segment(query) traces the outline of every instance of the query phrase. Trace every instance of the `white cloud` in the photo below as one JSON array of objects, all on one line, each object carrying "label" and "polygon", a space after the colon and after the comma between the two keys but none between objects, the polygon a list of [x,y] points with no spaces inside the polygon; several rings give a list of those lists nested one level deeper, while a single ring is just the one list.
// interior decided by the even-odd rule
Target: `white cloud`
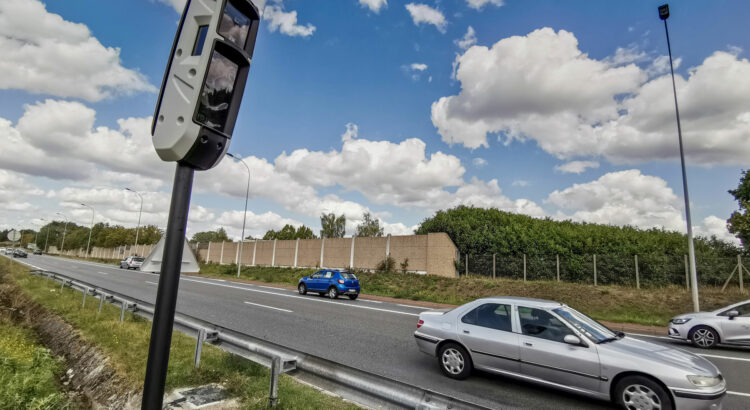
[{"label": "white cloud", "polygon": [[428,67],[428,65],[423,63],[413,63],[409,66],[411,70],[416,71],[425,71]]},{"label": "white cloud", "polygon": [[484,159],[479,157],[472,159],[472,163],[473,163],[475,167],[482,167],[486,165],[487,165],[487,161]]},{"label": "white cloud", "polygon": [[378,14],[383,7],[387,7],[387,0],[358,0],[359,4],[363,7],[367,7],[368,8],[373,12]]},{"label": "white cloud", "polygon": [[[561,159],[585,156],[602,156],[614,163],[636,163],[655,160],[675,160],[678,153],[675,142],[674,104],[669,75],[649,79],[648,73],[635,65],[615,66],[603,60],[592,59],[578,49],[578,42],[572,33],[544,28],[523,36],[516,36],[500,40],[491,47],[473,46],[457,59],[456,78],[462,83],[460,94],[441,98],[432,104],[432,120],[445,142],[462,144],[468,148],[488,147],[487,134],[497,133],[506,142],[533,140],[545,151]],[[720,164],[744,165],[750,155],[750,61],[718,50],[689,72],[689,78],[676,77],[685,145],[689,163],[704,165]]]},{"label": "white cloud", "polygon": [[512,182],[512,186],[514,186],[525,187],[529,185],[529,182],[525,180],[515,180]]},{"label": "white cloud", "polygon": [[[413,64],[404,65],[401,67],[404,73],[409,76],[412,80],[417,81],[421,78],[422,73],[428,69],[428,65],[423,63],[411,63]],[[427,80],[430,82],[432,80]]]},{"label": "white cloud", "polygon": [[477,39],[475,31],[472,26],[469,26],[466,32],[463,37],[453,41],[457,46],[463,50],[465,50],[477,44]]},{"label": "white cloud", "polygon": [[174,8],[178,13],[182,13],[186,2],[186,0],[157,0],[160,2],[170,6]]},{"label": "white cloud", "polygon": [[93,36],[85,25],[64,20],[61,16],[47,12],[44,4],[37,0],[6,0],[0,3],[0,60],[0,89],[18,89],[37,94],[49,94],[54,96],[80,98],[91,101],[98,101],[116,94],[130,94],[138,92],[155,92],[156,88],[140,73],[121,65],[119,48],[105,47]]},{"label": "white cloud", "polygon": [[447,22],[442,12],[425,4],[420,4],[410,3],[405,5],[405,7],[409,12],[415,25],[419,26],[421,24],[429,24],[435,26],[440,32],[445,33]]},{"label": "white cloud", "polygon": [[726,220],[717,217],[713,215],[704,218],[700,226],[695,227],[694,231],[697,236],[711,237],[714,236],[718,239],[740,246],[741,244],[739,239],[728,231]]},{"label": "white cloud", "polygon": [[278,31],[285,35],[307,37],[312,35],[317,28],[313,25],[309,23],[305,25],[297,24],[298,20],[296,11],[285,12],[283,6],[280,2],[278,5],[267,5],[264,10],[263,15],[263,19],[268,21],[270,31],[273,32]]},{"label": "white cloud", "polygon": [[633,44],[625,48],[619,47],[616,50],[615,54],[604,59],[603,61],[613,66],[620,66],[643,61],[648,59],[648,55],[643,51],[639,49],[637,45]]},{"label": "white cloud", "polygon": [[571,161],[557,166],[556,165],[555,170],[564,173],[571,173],[580,174],[584,172],[588,168],[599,168],[599,162],[595,161]]},{"label": "white cloud", "polygon": [[[283,217],[273,212],[269,211],[261,214],[256,214],[248,209],[245,224],[245,237],[251,236],[255,238],[262,238],[268,230],[279,230],[288,224],[298,228],[302,223],[296,220]],[[215,221],[216,224],[225,228],[234,239],[239,239],[242,231],[243,217],[243,211],[239,210],[223,212]]]},{"label": "white cloud", "polygon": [[[666,74],[670,72],[669,57],[665,55],[657,57],[653,59],[650,65],[646,68],[646,72],[650,78]],[[674,69],[676,69],[680,66],[682,59],[677,57],[673,62]]]},{"label": "white cloud", "polygon": [[466,0],[467,4],[469,7],[474,9],[479,10],[485,6],[487,4],[491,4],[496,6],[499,7],[504,5],[504,0]]}]

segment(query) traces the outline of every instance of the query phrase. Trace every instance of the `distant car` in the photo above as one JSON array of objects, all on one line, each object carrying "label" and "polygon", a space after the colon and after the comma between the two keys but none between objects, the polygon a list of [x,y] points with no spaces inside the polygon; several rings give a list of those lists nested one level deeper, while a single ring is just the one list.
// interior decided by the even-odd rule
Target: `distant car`
[{"label": "distant car", "polygon": [[14,249],[12,248],[5,248],[4,253],[6,255],[12,255],[14,251]]},{"label": "distant car", "polygon": [[428,311],[420,313],[414,335],[419,350],[437,359],[442,374],[455,379],[466,379],[474,368],[542,385],[615,402],[623,409],[719,409],[726,392],[726,383],[718,368],[706,359],[686,351],[637,339],[612,331],[589,317],[563,304],[545,300],[511,297],[495,297],[480,299],[451,310]]},{"label": "distant car", "polygon": [[126,268],[127,269],[137,269],[141,267],[144,260],[146,260],[142,257],[134,256],[130,256],[120,262],[120,269]]},{"label": "distant car", "polygon": [[304,295],[308,292],[316,292],[321,295],[327,295],[330,299],[335,299],[340,295],[346,295],[352,300],[356,300],[360,292],[360,288],[359,281],[353,273],[343,270],[323,269],[309,276],[304,277],[299,280],[298,287],[299,294]]},{"label": "distant car", "polygon": [[42,255],[43,253],[41,249],[35,249],[33,252],[34,255]]},{"label": "distant car", "polygon": [[671,319],[668,334],[672,338],[689,341],[698,348],[711,348],[719,344],[750,346],[750,299],[745,301],[733,304],[711,312],[700,312],[681,315]]},{"label": "distant car", "polygon": [[24,250],[20,249],[17,249],[13,251],[12,256],[15,258],[27,258],[28,254]]}]

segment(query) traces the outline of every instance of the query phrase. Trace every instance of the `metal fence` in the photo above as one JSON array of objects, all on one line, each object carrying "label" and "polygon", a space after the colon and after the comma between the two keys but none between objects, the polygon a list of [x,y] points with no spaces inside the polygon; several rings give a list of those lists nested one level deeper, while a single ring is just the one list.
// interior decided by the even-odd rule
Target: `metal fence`
[{"label": "metal fence", "polygon": [[[175,328],[191,336],[196,338],[195,359],[194,366],[199,367],[203,343],[209,343],[229,352],[271,368],[269,384],[269,406],[274,407],[277,401],[278,378],[281,373],[288,373],[305,380],[315,380],[317,385],[324,381],[325,386],[357,402],[373,408],[442,409],[490,410],[489,408],[473,403],[341,364],[222,327],[194,317],[178,313],[175,317]],[[121,323],[126,317],[125,312],[129,311],[151,320],[154,309],[153,305],[56,272],[34,269],[31,274],[49,278],[60,282],[61,288],[68,287],[82,291],[82,306],[85,306],[88,297],[98,298],[100,313],[104,302],[119,305]]]},{"label": "metal fence", "polygon": [[[475,275],[522,280],[552,280],[599,285],[618,285],[638,287],[650,287],[672,285],[688,286],[689,280],[687,255],[657,255],[653,254],[635,255],[540,255],[460,254],[456,261],[456,268],[460,275]],[[742,284],[742,271],[748,274],[741,256],[731,257],[706,257],[696,256],[696,265],[700,285],[719,286],[731,279]]]}]

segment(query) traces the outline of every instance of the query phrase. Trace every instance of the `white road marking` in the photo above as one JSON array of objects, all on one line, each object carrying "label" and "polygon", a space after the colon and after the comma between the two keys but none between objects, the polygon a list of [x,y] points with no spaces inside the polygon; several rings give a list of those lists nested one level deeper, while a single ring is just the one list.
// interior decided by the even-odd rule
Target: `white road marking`
[{"label": "white road marking", "polygon": [[210,285],[230,288],[253,292],[268,294],[276,296],[285,297],[304,299],[304,300],[313,302],[338,304],[339,306],[346,307],[364,309],[411,316],[419,316],[418,314],[386,309],[350,304],[311,298],[310,297],[284,294],[262,290],[252,289],[236,286],[201,281],[193,279],[189,279],[185,278],[184,280],[194,282]]},{"label": "white road marking", "polygon": [[726,356],[707,354],[695,353],[698,355],[704,357],[716,358],[720,359],[731,360],[741,361],[750,362],[750,358],[742,358],[727,356]]},{"label": "white road marking", "polygon": [[250,305],[252,305],[266,308],[273,309],[290,313],[294,312],[292,310],[284,309],[271,306],[254,303],[246,301],[243,303]]},{"label": "white road marking", "polygon": [[737,392],[731,391],[727,391],[727,394],[734,395],[742,396],[746,397],[750,397],[750,393]]},{"label": "white road marking", "polygon": [[98,272],[97,273],[105,275],[107,275],[110,273],[106,272],[100,272],[102,271]]},{"label": "white road marking", "polygon": [[384,302],[378,301],[373,300],[361,299],[366,302],[373,303],[381,304]]},{"label": "white road marking", "polygon": [[396,305],[404,307],[414,308],[418,309],[429,310],[429,308],[427,308],[419,306],[403,304],[396,304]]},{"label": "white road marking", "polygon": [[146,283],[154,285],[158,285],[158,283],[157,282],[147,281],[143,281]]}]

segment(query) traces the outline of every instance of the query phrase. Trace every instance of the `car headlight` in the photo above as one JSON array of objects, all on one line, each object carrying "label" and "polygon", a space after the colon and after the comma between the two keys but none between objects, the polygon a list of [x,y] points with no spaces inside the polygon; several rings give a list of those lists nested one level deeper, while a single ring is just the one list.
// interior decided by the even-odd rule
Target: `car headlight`
[{"label": "car headlight", "polygon": [[690,382],[694,385],[700,387],[713,387],[720,384],[723,380],[723,377],[721,375],[715,376],[707,376],[691,375],[686,376]]},{"label": "car headlight", "polygon": [[674,324],[681,325],[686,323],[690,321],[692,319],[690,318],[674,318],[670,321]]}]

